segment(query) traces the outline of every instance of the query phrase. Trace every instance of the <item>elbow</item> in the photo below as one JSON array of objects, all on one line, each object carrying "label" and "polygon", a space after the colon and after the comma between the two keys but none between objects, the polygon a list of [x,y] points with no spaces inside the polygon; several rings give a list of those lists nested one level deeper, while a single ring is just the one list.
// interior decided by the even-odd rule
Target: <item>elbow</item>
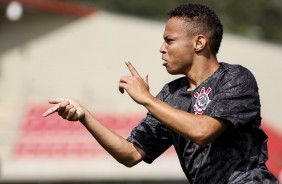
[{"label": "elbow", "polygon": [[201,147],[203,147],[209,144],[210,142],[211,144],[211,141],[204,139],[197,139],[199,140],[195,140],[194,143]]},{"label": "elbow", "polygon": [[125,166],[129,168],[131,168],[139,163],[141,160],[137,159],[139,160],[135,159],[126,159],[122,161],[117,161],[119,162]]},{"label": "elbow", "polygon": [[122,164],[128,168],[131,168],[137,164],[139,162],[127,162]]},{"label": "elbow", "polygon": [[201,147],[205,146],[211,143],[214,139],[214,138],[209,132],[205,131],[198,131],[194,137],[193,142],[196,144]]},{"label": "elbow", "polygon": [[135,152],[131,153],[126,156],[122,157],[116,160],[120,163],[129,168],[130,168],[136,165],[143,160],[143,157]]},{"label": "elbow", "polygon": [[[218,120],[211,118],[212,121],[202,121],[198,127],[193,131],[193,133],[190,138],[196,144],[202,147],[203,146],[205,146],[211,143],[219,136],[225,131],[228,126],[227,124],[222,121],[224,120]],[[200,117],[204,117],[206,116],[202,116]]]},{"label": "elbow", "polygon": [[135,146],[131,143],[131,145],[132,145],[134,149],[131,149],[133,150],[127,152],[126,154],[122,154],[122,156],[118,158],[116,158],[116,160],[125,166],[129,168],[130,168],[136,165],[140,162],[142,161],[145,156],[146,155],[144,151],[139,148]]}]

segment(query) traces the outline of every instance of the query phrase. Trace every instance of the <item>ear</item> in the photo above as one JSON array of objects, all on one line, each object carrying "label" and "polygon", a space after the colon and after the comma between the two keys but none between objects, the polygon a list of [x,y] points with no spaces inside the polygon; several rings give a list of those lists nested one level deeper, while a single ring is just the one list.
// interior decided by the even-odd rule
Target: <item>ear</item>
[{"label": "ear", "polygon": [[207,40],[205,36],[203,35],[198,35],[195,37],[194,50],[197,52],[199,52],[203,50],[206,46]]}]

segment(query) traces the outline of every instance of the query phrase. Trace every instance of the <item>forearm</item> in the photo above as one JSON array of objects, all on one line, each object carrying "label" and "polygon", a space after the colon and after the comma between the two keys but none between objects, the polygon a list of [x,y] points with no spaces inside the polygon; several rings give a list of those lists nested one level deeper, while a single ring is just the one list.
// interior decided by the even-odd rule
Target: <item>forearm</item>
[{"label": "forearm", "polygon": [[187,138],[200,145],[205,145],[212,141],[220,134],[226,129],[225,124],[216,119],[203,115],[197,115],[177,109],[158,99],[152,96],[149,96],[143,105],[158,119],[169,128],[182,136]]},{"label": "forearm", "polygon": [[88,112],[87,111],[84,118],[81,122],[87,129],[102,147],[118,161],[128,167],[130,167],[136,164],[142,160],[144,155],[143,151],[136,147],[125,139],[119,135],[113,132],[104,126],[99,122]]}]

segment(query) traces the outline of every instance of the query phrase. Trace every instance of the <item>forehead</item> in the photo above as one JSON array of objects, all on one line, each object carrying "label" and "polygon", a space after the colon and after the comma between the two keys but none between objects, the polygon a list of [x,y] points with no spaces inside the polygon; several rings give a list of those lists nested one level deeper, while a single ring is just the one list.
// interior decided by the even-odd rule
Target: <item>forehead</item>
[{"label": "forehead", "polygon": [[167,21],[167,22],[164,33],[164,36],[170,35],[181,34],[187,34],[187,28],[190,29],[186,26],[188,26],[186,21],[184,19],[180,18],[173,17],[171,18]]}]

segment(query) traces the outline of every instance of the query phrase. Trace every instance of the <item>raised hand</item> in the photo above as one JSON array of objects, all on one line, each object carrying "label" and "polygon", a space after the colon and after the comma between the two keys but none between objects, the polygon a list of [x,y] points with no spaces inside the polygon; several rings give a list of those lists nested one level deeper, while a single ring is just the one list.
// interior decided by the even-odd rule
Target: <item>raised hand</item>
[{"label": "raised hand", "polygon": [[85,115],[85,111],[83,107],[77,102],[75,100],[67,99],[60,99],[54,98],[56,99],[50,99],[49,102],[51,104],[56,104],[43,113],[43,116],[46,117],[56,112],[64,119],[66,119],[70,121],[82,121]]},{"label": "raised hand", "polygon": [[128,61],[125,62],[125,63],[129,70],[131,74],[131,76],[125,76],[121,77],[119,84],[119,89],[121,93],[124,93],[124,90],[128,93],[133,100],[139,104],[144,104],[147,97],[151,95],[149,92],[148,77],[148,75],[147,75],[143,78],[142,78],[132,64]]}]

